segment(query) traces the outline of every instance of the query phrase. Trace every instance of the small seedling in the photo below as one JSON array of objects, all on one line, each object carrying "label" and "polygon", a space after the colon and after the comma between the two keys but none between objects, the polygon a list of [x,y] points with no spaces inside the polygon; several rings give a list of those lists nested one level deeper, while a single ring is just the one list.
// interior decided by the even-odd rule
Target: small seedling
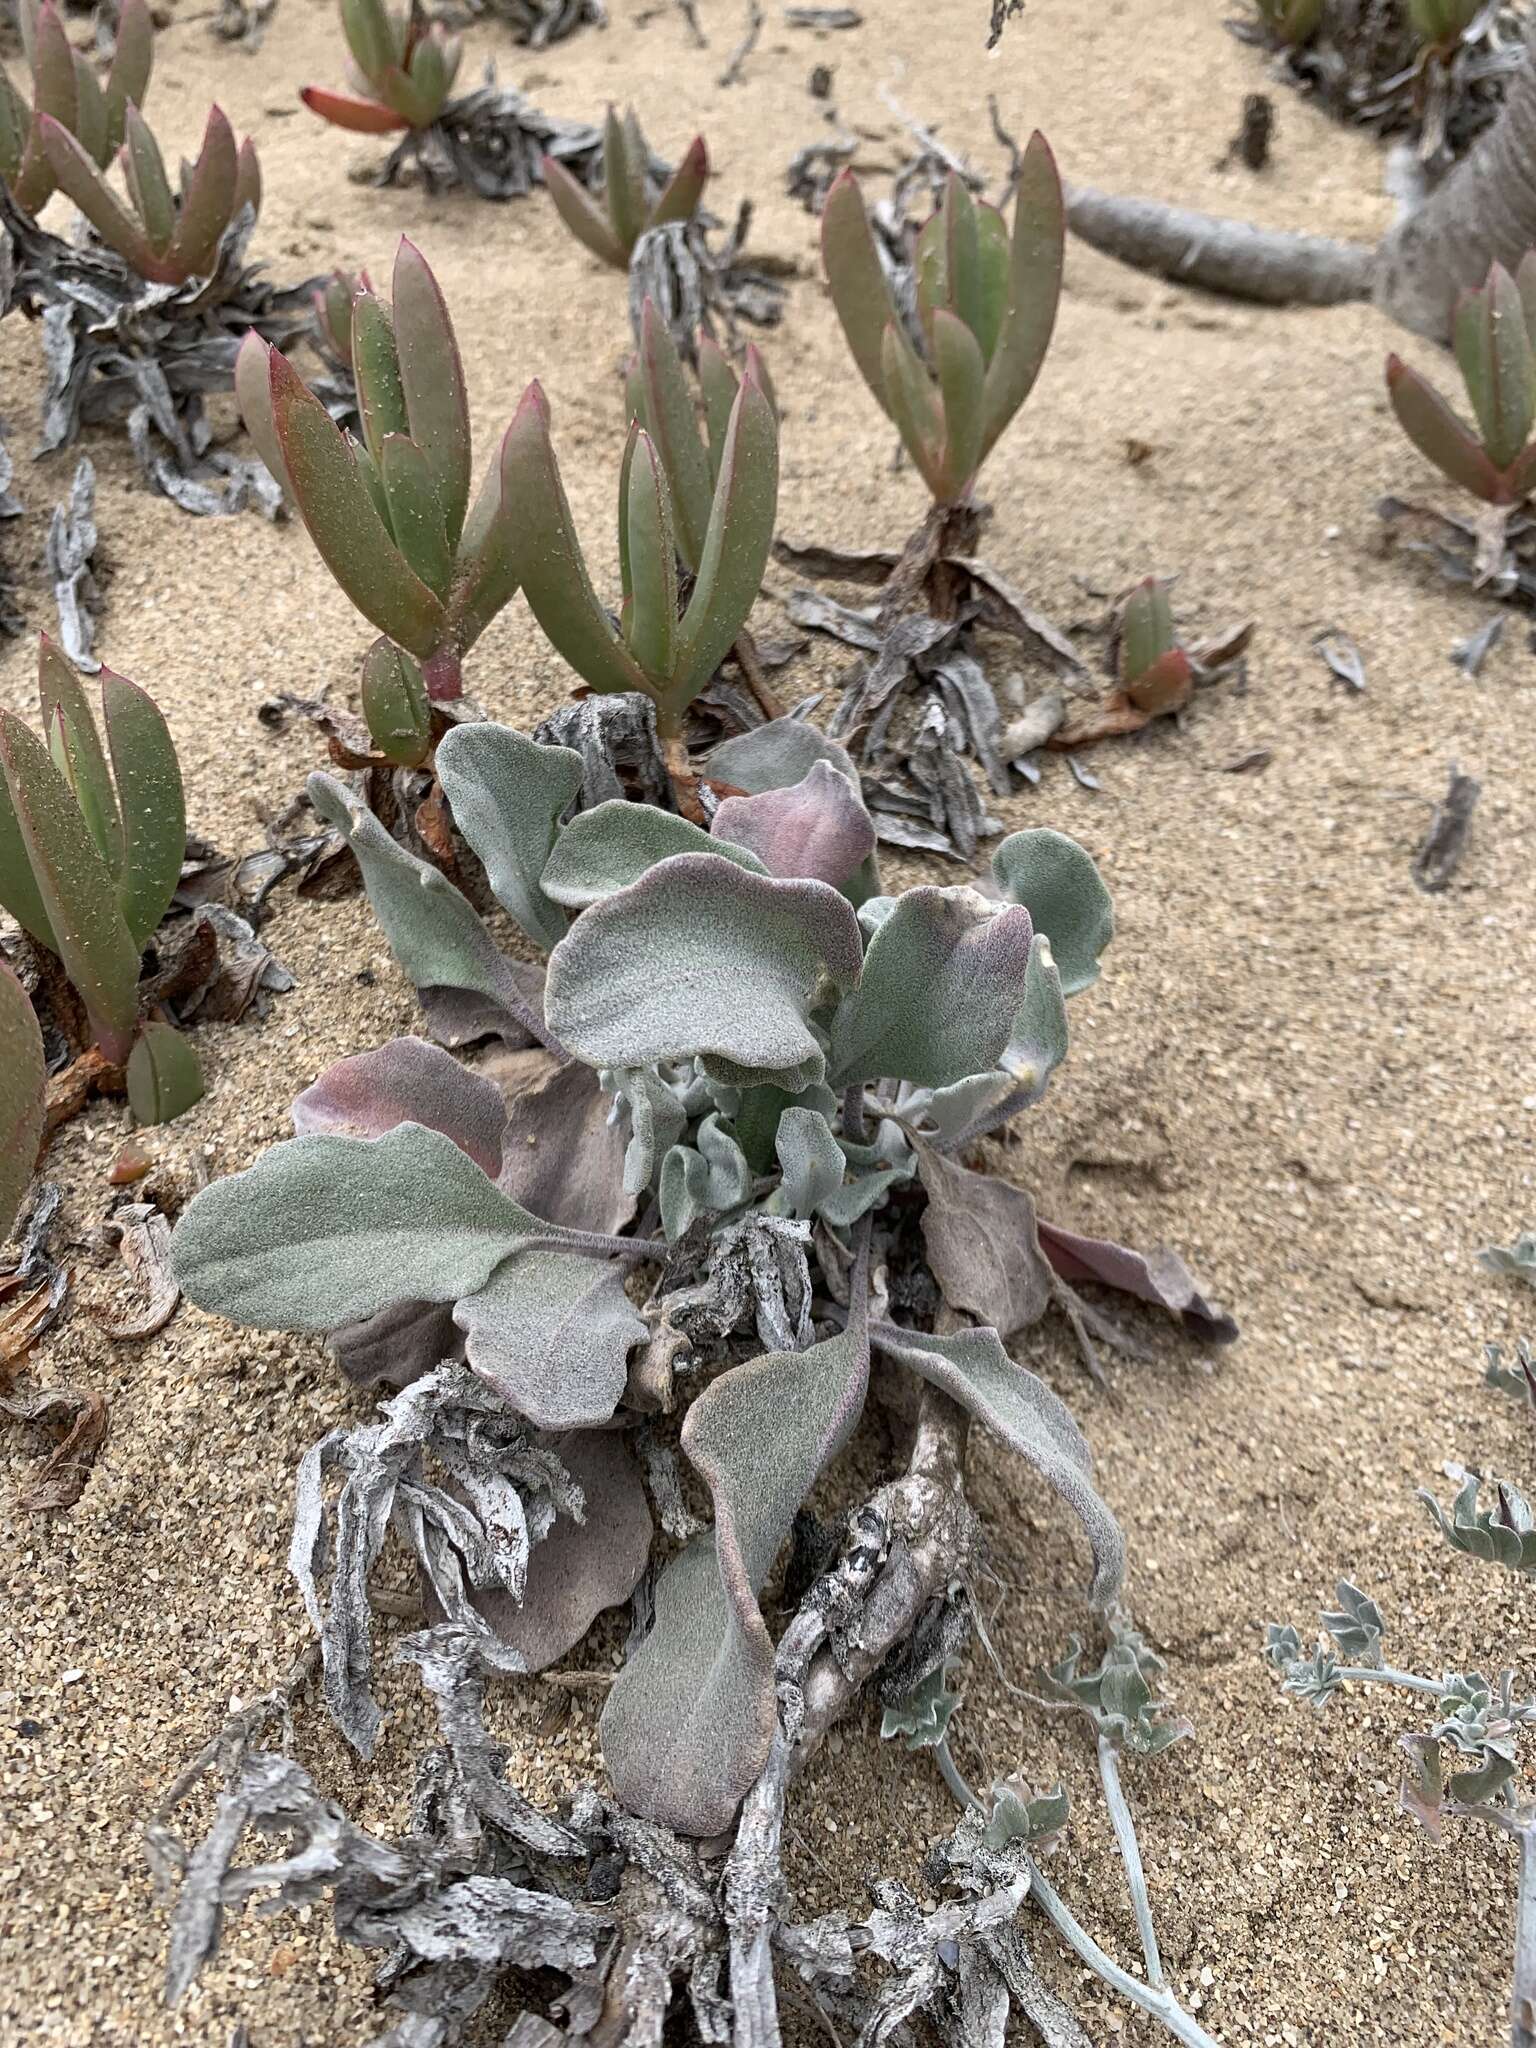
[{"label": "small seedling", "polygon": [[167,1121],[199,1098],[203,1087],[194,1056],[184,1040],[164,1022],[141,1021],[138,991],[141,954],[160,924],[179,880],[186,840],[182,785],[174,744],[161,714],[138,685],[105,669],[101,678],[103,746],[80,680],[58,649],[45,639],[40,646],[39,684],[45,740],[39,740],[15,714],[0,710],[0,902],[35,942],[57,955],[84,1006],[89,1028],[102,1058],[112,1067],[126,1067],[130,1103],[141,1122]]},{"label": "small seedling", "polygon": [[1284,48],[1297,48],[1310,41],[1320,26],[1325,12],[1326,0],[1256,0],[1257,11],[1263,26],[1273,41]]},{"label": "small seedling", "polygon": [[846,169],[833,184],[822,218],[822,257],[833,301],[855,362],[940,507],[965,502],[985,457],[1028,397],[1044,361],[1057,315],[1066,223],[1059,177],[1046,140],[1036,132],[1022,158],[1011,238],[1000,209],[975,202],[962,179],[950,174],[941,204],[919,235],[915,260],[916,322],[910,326],[897,308],[855,177]]},{"label": "small seedling", "polygon": [[[465,383],[452,325],[439,285],[419,251],[402,237],[394,266],[391,307],[365,282],[351,300],[344,331],[357,387],[362,439],[341,430],[280,351],[251,336],[242,344],[234,378],[245,424],[269,469],[279,479],[342,591],[385,639],[370,660],[368,695],[383,711],[374,735],[396,761],[420,760],[429,744],[426,705],[462,693],[462,657],[517,590],[498,467],[493,465],[471,503],[471,434]],[[342,314],[328,291],[325,316],[331,332],[340,334]]]},{"label": "small seedling", "polygon": [[32,1178],[44,1129],[47,1074],[42,1037],[31,1002],[9,966],[0,961],[0,1243],[9,1236]]},{"label": "small seedling", "polygon": [[306,106],[328,122],[351,132],[379,135],[428,129],[439,119],[451,93],[462,56],[461,41],[427,18],[417,0],[410,0],[407,8],[391,9],[381,0],[341,0],[340,12],[349,54],[346,91],[306,85],[299,95]]},{"label": "small seedling", "polygon": [[1454,54],[1480,14],[1485,11],[1485,0],[1407,0],[1407,14],[1428,55],[1444,60]]},{"label": "small seedling", "polygon": [[248,136],[238,147],[228,121],[219,106],[211,108],[197,159],[191,166],[183,165],[179,193],[172,190],[157,142],[135,107],[129,105],[125,118],[125,140],[121,160],[133,210],[126,210],[85,148],[63,124],[43,114],[38,124],[45,159],[59,188],[72,200],[106,244],[147,283],[175,285],[213,273],[223,239],[245,207],[259,215],[262,183],[254,144]]},{"label": "small seedling", "polygon": [[1521,503],[1536,483],[1536,444],[1530,437],[1536,414],[1536,349],[1531,338],[1536,321],[1536,253],[1525,256],[1514,276],[1496,262],[1484,287],[1464,293],[1455,311],[1453,346],[1477,425],[1475,434],[1424,378],[1393,354],[1387,358],[1386,379],[1393,410],[1409,439],[1448,479],[1491,506],[1507,510]]},{"label": "small seedling", "polygon": [[19,0],[17,12],[25,63],[33,81],[30,107],[0,65],[0,176],[18,207],[35,215],[55,188],[56,176],[41,127],[46,118],[70,135],[91,167],[104,170],[124,142],[128,108],[141,108],[148,90],[153,60],[153,25],[147,0],[124,0],[118,14],[115,53],[104,84],[99,82],[89,60],[72,48],[54,0]]},{"label": "small seedling", "polygon": [[1150,715],[1172,711],[1187,702],[1193,683],[1193,668],[1187,651],[1178,643],[1166,581],[1149,576],[1135,586],[1123,604],[1118,627],[1117,671],[1121,689],[1131,704]]},{"label": "small seedling", "polygon": [[652,155],[632,108],[621,118],[609,108],[603,135],[603,189],[596,198],[559,162],[546,154],[542,166],[543,176],[559,214],[573,235],[601,261],[620,271],[627,271],[635,248],[644,233],[664,225],[689,221],[696,214],[709,173],[708,151],[702,136],[696,136],[668,181],[662,186],[652,173]]}]

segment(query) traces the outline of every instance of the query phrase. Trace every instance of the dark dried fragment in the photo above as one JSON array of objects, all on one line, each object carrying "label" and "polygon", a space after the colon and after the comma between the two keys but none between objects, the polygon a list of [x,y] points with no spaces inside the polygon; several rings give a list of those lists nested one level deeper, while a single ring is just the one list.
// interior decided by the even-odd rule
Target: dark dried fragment
[{"label": "dark dried fragment", "polygon": [[90,1389],[46,1388],[30,1394],[0,1397],[0,1413],[27,1424],[63,1424],[65,1434],[16,1495],[17,1506],[29,1513],[60,1511],[73,1505],[81,1496],[107,1432],[108,1414],[104,1398]]},{"label": "dark dried fragment", "polygon": [[96,624],[93,607],[101,601],[93,572],[93,559],[99,536],[94,522],[95,470],[88,456],[79,458],[68,499],[54,508],[45,550],[46,573],[51,584],[58,613],[60,645],[77,668],[94,675],[102,665],[92,654]]},{"label": "dark dried fragment", "polygon": [[138,1340],[155,1334],[167,1324],[179,1303],[180,1291],[169,1264],[169,1224],[152,1202],[129,1204],[117,1211],[108,1227],[118,1236],[122,1267],[131,1286],[142,1299],[123,1314],[106,1315],[97,1312],[96,1320],[114,1342]]},{"label": "dark dried fragment", "polygon": [[1468,847],[1473,813],[1481,793],[1481,782],[1460,772],[1452,764],[1446,795],[1435,805],[1429,829],[1416,854],[1412,870],[1414,880],[1425,893],[1437,893],[1446,889],[1456,873]]}]

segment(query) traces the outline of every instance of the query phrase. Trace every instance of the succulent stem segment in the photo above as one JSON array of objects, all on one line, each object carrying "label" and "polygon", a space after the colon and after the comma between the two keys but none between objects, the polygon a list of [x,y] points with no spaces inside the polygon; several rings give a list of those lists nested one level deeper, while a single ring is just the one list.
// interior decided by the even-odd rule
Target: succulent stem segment
[{"label": "succulent stem segment", "polygon": [[45,638],[40,643],[39,679],[44,735],[40,740],[16,715],[0,710],[0,903],[37,944],[56,954],[84,1006],[93,1038],[109,1063],[128,1067],[130,1097],[141,1121],[166,1121],[199,1098],[203,1085],[191,1050],[167,1024],[140,1021],[138,991],[141,955],[169,906],[185,852],[185,817],[179,764],[165,721],[150,699],[133,682],[104,669],[101,687],[103,744],[78,676],[60,651]]},{"label": "succulent stem segment", "polygon": [[555,159],[547,155],[542,160],[542,175],[560,216],[572,234],[602,262],[626,272],[634,249],[643,234],[659,226],[691,220],[697,210],[711,169],[704,137],[696,135],[671,177],[661,188],[651,174],[651,152],[632,108],[621,119],[611,106],[606,117],[603,146],[604,186],[596,198]]},{"label": "succulent stem segment", "polygon": [[845,170],[832,186],[822,218],[823,265],[837,312],[859,371],[892,422],[938,505],[956,504],[968,496],[982,462],[1031,391],[1049,346],[1059,299],[1066,229],[1061,186],[1050,148],[1037,131],[1023,155],[1011,237],[999,209],[975,202],[961,178],[951,174],[939,209],[921,231],[916,248],[916,328],[902,319],[882,264],[856,178]]},{"label": "succulent stem segment", "polygon": [[120,158],[132,208],[124,208],[92,156],[66,125],[44,114],[36,122],[43,152],[53,180],[85,216],[105,243],[147,282],[174,285],[213,272],[222,240],[244,207],[259,215],[262,194],[260,170],[254,145],[249,136],[237,147],[229,122],[218,105],[210,109],[196,162],[183,167],[179,191],[173,192],[158,143],[134,105],[125,113],[125,139]]},{"label": "succulent stem segment", "polygon": [[[751,356],[729,402],[722,379],[715,380],[709,450],[701,444],[689,394],[665,328],[648,310],[642,375],[657,380],[641,403],[656,432],[632,420],[619,475],[619,534],[622,598],[616,625],[591,586],[550,439],[548,403],[537,381],[528,387],[502,448],[503,501],[514,511],[513,557],[518,578],[542,631],[589,688],[603,692],[641,692],[653,702],[662,743],[678,739],[684,714],[738,639],[757,595],[772,542],[778,483],[778,426],[759,366]],[[678,558],[693,574],[691,594],[682,602]]]},{"label": "succulent stem segment", "polygon": [[386,7],[383,0],[341,0],[340,14],[349,52],[344,92],[312,85],[301,88],[302,103],[327,122],[352,132],[377,135],[430,128],[440,117],[453,87],[462,56],[462,41],[428,20],[417,0],[402,10]]},{"label": "succulent stem segment", "polygon": [[363,689],[375,740],[396,761],[421,760],[429,747],[428,700],[454,698],[462,692],[461,657],[517,591],[517,572],[502,511],[501,470],[493,465],[472,500],[471,433],[464,377],[449,313],[433,274],[415,246],[402,237],[394,266],[392,306],[386,306],[365,278],[343,313],[336,281],[325,298],[328,332],[344,337],[357,385],[362,439],[340,430],[279,350],[248,334],[237,359],[235,382],[245,424],[269,469],[280,480],[340,588],[384,638],[370,656]]},{"label": "succulent stem segment", "polygon": [[35,215],[55,188],[56,174],[42,133],[45,119],[67,132],[92,170],[104,170],[124,142],[127,110],[143,106],[153,64],[153,26],[147,0],[124,0],[119,12],[115,53],[104,83],[99,81],[88,59],[71,48],[60,13],[51,0],[20,0],[17,12],[25,63],[33,81],[30,107],[0,66],[0,176],[18,206]]},{"label": "succulent stem segment", "polygon": [[1476,422],[1476,432],[1468,428],[1437,390],[1393,353],[1387,358],[1386,379],[1392,408],[1409,439],[1450,480],[1490,505],[1509,508],[1519,504],[1536,485],[1536,441],[1531,440],[1536,404],[1536,255],[1525,256],[1514,276],[1495,262],[1484,287],[1463,294],[1454,312],[1453,347]]}]

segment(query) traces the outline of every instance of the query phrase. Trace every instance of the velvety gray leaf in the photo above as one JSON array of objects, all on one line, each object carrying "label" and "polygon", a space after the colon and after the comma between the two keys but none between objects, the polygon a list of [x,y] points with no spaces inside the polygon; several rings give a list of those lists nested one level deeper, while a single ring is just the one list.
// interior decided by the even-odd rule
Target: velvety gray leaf
[{"label": "velvety gray leaf", "polygon": [[814,1110],[793,1106],[780,1114],[775,1145],[782,1178],[782,1191],[791,1215],[808,1221],[844,1183],[845,1157],[825,1117]]},{"label": "velvety gray leaf", "polygon": [[1078,1517],[1089,1539],[1095,1566],[1090,1597],[1096,1605],[1107,1606],[1119,1593],[1124,1571],[1124,1539],[1117,1522],[1092,1485],[1090,1448],[1066,1406],[1043,1381],[1008,1356],[994,1329],[974,1328],[943,1337],[878,1322],[871,1327],[871,1344],[887,1357],[938,1386],[1036,1468]]},{"label": "velvety gray leaf", "polygon": [[502,1000],[467,988],[421,985],[417,991],[425,1027],[434,1042],[454,1051],[493,1039],[514,1050],[538,1043],[528,1026],[529,1018],[542,1020],[544,966],[509,958],[504,962],[524,1006],[516,1013]]},{"label": "velvety gray leaf", "polygon": [[1536,1231],[1521,1234],[1509,1247],[1490,1247],[1478,1252],[1478,1264],[1487,1271],[1503,1276],[1519,1278],[1536,1287]]},{"label": "velvety gray leaf", "polygon": [[817,1475],[850,1435],[862,1410],[868,1375],[868,1348],[858,1335],[844,1332],[801,1353],[771,1353],[718,1376],[693,1402],[683,1427],[682,1446],[711,1489],[716,1514],[714,1535],[697,1537],[662,1573],[656,1585],[654,1626],[620,1672],[599,1723],[603,1749],[619,1798],[631,1811],[687,1834],[704,1838],[724,1831],[764,1765],[776,1723],[773,1647],[756,1597]]},{"label": "velvety gray leaf", "polygon": [[1016,1090],[1018,1084],[1012,1076],[1001,1071],[972,1076],[942,1089],[916,1089],[905,1083],[898,1092],[896,1105],[902,1116],[941,1143],[955,1138]]},{"label": "velvety gray leaf", "polygon": [[323,1332],[366,1318],[401,1300],[452,1301],[483,1286],[520,1237],[551,1234],[551,1228],[506,1197],[449,1137],[408,1122],[372,1141],[316,1133],[274,1146],[250,1169],[217,1182],[194,1197],[171,1235],[172,1266],[185,1295],[200,1306],[249,1326]]},{"label": "velvety gray leaf", "polygon": [[629,887],[661,860],[685,853],[724,855],[755,874],[768,872],[755,855],[744,849],[720,845],[702,827],[653,806],[614,799],[578,814],[561,832],[543,876],[543,888],[557,903],[580,910]]},{"label": "velvety gray leaf", "polygon": [[497,722],[456,725],[441,741],[436,754],[436,768],[457,827],[483,862],[492,891],[501,905],[534,943],[549,949],[565,932],[567,920],[539,884],[556,839],[560,818],[577,797],[582,781],[582,757],[570,749],[540,744],[513,727]]},{"label": "velvety gray leaf", "polygon": [[712,1114],[700,1122],[693,1146],[673,1145],[663,1159],[658,1193],[664,1232],[669,1243],[676,1243],[700,1215],[725,1213],[749,1201],[755,1177],[738,1143],[721,1128],[718,1115]]},{"label": "velvety gray leaf", "polygon": [[618,1235],[632,1220],[638,1205],[637,1192],[626,1192],[623,1176],[626,1145],[622,1126],[611,1117],[611,1102],[594,1070],[578,1061],[560,1061],[541,1049],[512,1052],[497,1049],[483,1059],[478,1071],[496,1083],[506,1104],[507,1116],[498,1183],[502,1192],[556,1225],[607,1235]]},{"label": "velvety gray leaf", "polygon": [[339,1327],[328,1337],[329,1348],[349,1380],[360,1386],[383,1384],[399,1391],[446,1361],[462,1360],[464,1344],[462,1333],[455,1327],[450,1304],[405,1300],[380,1311],[371,1318]]},{"label": "velvety gray leaf", "polygon": [[848,751],[807,721],[783,716],[723,741],[706,757],[706,772],[711,780],[754,794],[792,787],[802,781],[818,763],[828,763],[857,789],[860,777]]},{"label": "velvety gray leaf", "polygon": [[1114,936],[1112,901],[1091,857],[1072,838],[1045,827],[1010,834],[995,851],[992,864],[994,877],[1010,900],[1029,909],[1034,929],[1048,938],[1066,996],[1090,986],[1099,976],[1098,957]]},{"label": "velvety gray leaf", "polygon": [[506,1112],[498,1089],[438,1047],[418,1038],[404,1037],[335,1063],[295,1100],[291,1113],[299,1136],[320,1132],[373,1139],[407,1121],[445,1134],[493,1180],[500,1170]]},{"label": "velvety gray leaf", "polygon": [[685,1129],[688,1115],[675,1092],[651,1070],[644,1067],[618,1071],[612,1078],[618,1095],[630,1111],[631,1136],[625,1152],[623,1186],[627,1193],[637,1195],[651,1185],[658,1171],[658,1163]]},{"label": "velvety gray leaf", "polygon": [[802,781],[789,788],[723,800],[711,823],[713,842],[728,842],[755,854],[766,872],[785,878],[811,878],[841,890],[875,852],[875,829],[856,786],[825,760],[816,762]]},{"label": "velvety gray leaf", "polygon": [[1028,911],[1012,906],[1001,909],[964,886],[955,888],[920,887],[906,892],[870,940],[861,985],[841,1003],[832,1028],[830,1080],[835,1087],[884,1076],[937,1089],[997,1067],[1025,998],[1032,932]]},{"label": "velvety gray leaf", "polygon": [[1027,1098],[1018,1107],[1027,1107],[1042,1098],[1056,1067],[1067,1057],[1069,1034],[1064,991],[1049,939],[1038,930],[1033,937],[1026,974],[1024,1001],[1013,1023],[1009,1042],[1001,1057],[1001,1066]]},{"label": "velvety gray leaf", "polygon": [[1234,1340],[1239,1328],[1230,1314],[1207,1299],[1198,1281],[1177,1254],[1164,1246],[1144,1255],[1110,1241],[1085,1238],[1040,1219],[1037,1224],[1040,1247],[1056,1272],[1070,1284],[1093,1281],[1162,1307],[1179,1317],[1189,1334],[1219,1344]]},{"label": "velvety gray leaf", "polygon": [[462,1290],[454,1310],[455,1323],[465,1332],[467,1362],[513,1410],[541,1429],[563,1430],[607,1422],[626,1388],[629,1350],[646,1339],[648,1330],[624,1292],[625,1265],[555,1250],[526,1247],[507,1256],[478,1291]]},{"label": "velvety gray leaf", "polygon": [[794,1094],[824,1077],[824,1053],[807,1020],[823,975],[844,988],[858,980],[861,952],[855,915],[845,899],[821,883],[757,877],[722,857],[685,855],[664,860],[635,884],[586,911],[550,958],[545,1011],[559,1040],[595,1067],[632,1068],[697,1056],[714,1079],[742,1085],[768,1081]]},{"label": "velvety gray leaf", "polygon": [[551,1447],[585,1498],[583,1520],[561,1515],[530,1557],[522,1602],[499,1590],[472,1595],[473,1604],[497,1638],[518,1654],[533,1673],[556,1663],[581,1642],[599,1613],[628,1601],[648,1562],[652,1537],[652,1522],[639,1469],[622,1433],[584,1429],[560,1437]]},{"label": "velvety gray leaf", "polygon": [[1049,1306],[1053,1291],[1052,1271],[1038,1248],[1034,1205],[1028,1193],[986,1173],[974,1172],[920,1141],[916,1146],[918,1170],[929,1199],[921,1225],[929,1265],[948,1304],[992,1326],[1004,1341],[1037,1322]]},{"label": "velvety gray leaf", "polygon": [[329,775],[314,773],[306,785],[315,812],[344,836],[360,865],[372,908],[403,971],[414,985],[469,990],[495,999],[517,1013],[525,1001],[511,970],[468,901],[442,874],[398,845],[379,820]]}]

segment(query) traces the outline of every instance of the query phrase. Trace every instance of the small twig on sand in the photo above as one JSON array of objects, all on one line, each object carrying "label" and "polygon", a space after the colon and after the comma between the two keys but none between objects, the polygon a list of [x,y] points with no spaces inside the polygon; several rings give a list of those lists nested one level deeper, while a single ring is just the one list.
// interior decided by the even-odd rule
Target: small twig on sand
[{"label": "small twig on sand", "polygon": [[1430,827],[1415,856],[1412,871],[1416,884],[1427,893],[1443,892],[1454,876],[1466,851],[1473,812],[1481,793],[1481,784],[1473,777],[1460,773],[1453,763],[1446,794],[1435,806]]},{"label": "small twig on sand", "polygon": [[746,29],[718,80],[720,87],[728,87],[738,82],[747,60],[755,49],[765,21],[765,11],[759,0],[748,0],[748,13]]}]

